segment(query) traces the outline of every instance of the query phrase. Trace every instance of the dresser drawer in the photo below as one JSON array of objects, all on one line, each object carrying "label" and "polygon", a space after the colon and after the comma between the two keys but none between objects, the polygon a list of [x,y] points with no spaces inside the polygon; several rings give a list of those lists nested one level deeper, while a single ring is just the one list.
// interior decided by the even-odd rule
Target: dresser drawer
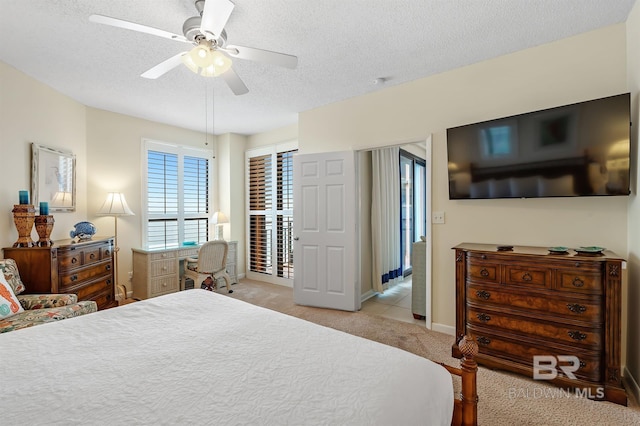
[{"label": "dresser drawer", "polygon": [[153,278],[150,281],[150,296],[148,297],[153,297],[159,295],[167,293],[175,292],[179,290],[179,283],[178,279],[176,275],[169,275]]},{"label": "dresser drawer", "polygon": [[83,266],[94,264],[107,259],[111,259],[112,255],[112,246],[108,243],[102,243],[98,244],[90,244],[85,247],[72,247],[64,249],[60,249],[58,252],[58,266],[60,271],[63,271],[77,268]]},{"label": "dresser drawer", "polygon": [[70,271],[62,271],[59,276],[59,286],[61,291],[64,292],[66,288],[73,287],[80,283],[95,277],[106,275],[111,275],[111,259],[95,265],[90,265],[86,267]]},{"label": "dresser drawer", "polygon": [[86,265],[99,262],[101,259],[101,248],[99,247],[95,247],[95,248],[88,250],[84,251],[83,254],[83,265]]},{"label": "dresser drawer", "polygon": [[577,378],[592,381],[600,381],[602,378],[600,357],[597,352],[572,348],[563,348],[559,346],[547,346],[527,341],[513,339],[490,332],[479,327],[469,326],[468,330],[475,336],[479,346],[480,354],[488,355],[505,359],[522,365],[533,370],[533,357],[536,355],[548,355],[557,356],[562,355],[577,356],[580,361],[580,366],[576,372],[574,372]]},{"label": "dresser drawer", "polygon": [[111,290],[113,284],[110,276],[99,280],[88,283],[83,283],[80,288],[76,289],[70,288],[78,297],[78,300],[95,300],[94,297],[100,293]]},{"label": "dresser drawer", "polygon": [[188,257],[197,257],[199,251],[199,247],[195,247],[197,248],[181,249],[178,252],[178,257],[181,259]]},{"label": "dresser drawer", "polygon": [[470,280],[481,282],[492,283],[496,284],[500,283],[500,265],[487,262],[478,261],[474,259],[470,259],[468,266],[468,276]]},{"label": "dresser drawer", "polygon": [[169,275],[171,274],[176,276],[178,266],[178,262],[174,259],[169,260],[153,261],[150,264],[150,269],[151,277],[156,277],[164,275]]},{"label": "dresser drawer", "polygon": [[559,270],[557,272],[556,289],[563,291],[571,292],[597,294],[602,294],[603,289],[601,284],[602,280],[601,274],[598,272],[582,272]]},{"label": "dresser drawer", "polygon": [[545,339],[575,345],[596,350],[600,349],[602,344],[602,331],[600,325],[595,323],[593,327],[578,326],[555,322],[551,322],[543,321],[539,318],[531,318],[520,316],[505,312],[468,306],[467,309],[467,325],[484,325],[491,328],[520,334],[529,336],[544,340]]},{"label": "dresser drawer", "polygon": [[149,255],[150,260],[153,261],[163,260],[170,259],[176,259],[176,255],[174,251],[169,251],[167,252],[153,253]]},{"label": "dresser drawer", "polygon": [[82,260],[83,254],[81,250],[75,250],[71,251],[67,251],[63,253],[59,251],[58,262],[58,266],[61,272],[62,271],[77,268],[82,266]]},{"label": "dresser drawer", "polygon": [[551,297],[547,295],[538,295],[505,291],[500,288],[484,285],[468,284],[467,297],[468,302],[477,306],[497,305],[493,307],[499,309],[500,306],[518,308],[554,314],[587,322],[600,323],[603,321],[603,316],[601,303],[599,299],[583,300],[574,297],[563,295]]},{"label": "dresser drawer", "polygon": [[526,265],[515,265],[507,264],[504,266],[505,270],[505,284],[518,287],[537,288],[551,288],[552,276],[551,270],[547,268],[537,267]]},{"label": "dresser drawer", "polygon": [[114,305],[114,297],[112,292],[111,289],[109,290],[94,296],[90,299],[96,301],[99,310],[106,308],[113,307],[117,306],[117,304]]}]

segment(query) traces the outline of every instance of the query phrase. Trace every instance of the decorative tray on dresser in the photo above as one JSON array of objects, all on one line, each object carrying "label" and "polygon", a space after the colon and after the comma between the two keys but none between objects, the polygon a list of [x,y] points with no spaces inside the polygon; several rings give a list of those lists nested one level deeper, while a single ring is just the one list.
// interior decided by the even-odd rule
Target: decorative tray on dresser
[{"label": "decorative tray on dresser", "polygon": [[[496,245],[463,243],[455,247],[456,281],[456,340],[452,348],[453,356],[460,357],[457,343],[465,333],[475,336],[480,348],[477,362],[488,367],[507,370],[534,377],[534,356],[551,356],[558,367],[551,381],[560,386],[577,390],[583,395],[593,399],[602,399],[626,405],[627,397],[622,383],[621,366],[621,289],[623,259],[612,252],[602,248],[598,251],[593,248],[584,253],[569,249],[517,246],[507,250],[498,250]],[[578,361],[567,366],[565,356]],[[566,371],[562,369],[564,360]],[[538,364],[550,368],[548,364]]]},{"label": "decorative tray on dresser", "polygon": [[114,241],[113,237],[94,237],[90,240],[83,241],[69,240],[60,240],[54,241],[52,246],[42,247],[4,248],[3,255],[16,261],[21,278],[25,284],[27,292],[32,294],[45,293],[72,293],[77,294],[79,300],[95,300],[99,310],[117,306],[117,302],[114,296],[114,272],[113,257]]}]

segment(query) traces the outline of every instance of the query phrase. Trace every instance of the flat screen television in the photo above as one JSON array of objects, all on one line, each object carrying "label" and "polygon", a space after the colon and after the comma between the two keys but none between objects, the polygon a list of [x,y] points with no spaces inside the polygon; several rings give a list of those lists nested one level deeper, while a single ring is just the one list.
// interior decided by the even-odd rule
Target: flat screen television
[{"label": "flat screen television", "polygon": [[449,199],[477,199],[594,196],[617,196],[629,194],[630,104],[630,93],[614,96],[477,123],[447,129]]}]

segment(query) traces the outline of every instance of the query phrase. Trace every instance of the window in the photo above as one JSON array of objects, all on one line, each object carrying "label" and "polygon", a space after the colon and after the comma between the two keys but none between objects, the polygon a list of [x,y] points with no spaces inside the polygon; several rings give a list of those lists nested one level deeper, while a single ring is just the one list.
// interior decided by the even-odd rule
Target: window
[{"label": "window", "polygon": [[422,159],[404,150],[400,150],[400,179],[401,189],[400,193],[401,203],[401,253],[403,274],[406,276],[412,273],[411,257],[413,246],[413,242],[420,240],[420,236],[426,235],[426,162]]},{"label": "window", "polygon": [[248,214],[249,218],[248,233],[248,276],[263,279],[267,276],[275,277],[275,283],[281,279],[292,280],[294,275],[292,238],[293,226],[293,154],[297,151],[289,145],[282,147],[272,147],[253,150],[247,153]]},{"label": "window", "polygon": [[186,242],[204,243],[208,240],[209,230],[211,171],[211,152],[197,149],[160,143],[151,141],[145,141],[145,163],[146,176],[144,180],[145,187],[143,193],[146,198],[146,206],[143,235],[145,246],[151,249],[177,247]]}]

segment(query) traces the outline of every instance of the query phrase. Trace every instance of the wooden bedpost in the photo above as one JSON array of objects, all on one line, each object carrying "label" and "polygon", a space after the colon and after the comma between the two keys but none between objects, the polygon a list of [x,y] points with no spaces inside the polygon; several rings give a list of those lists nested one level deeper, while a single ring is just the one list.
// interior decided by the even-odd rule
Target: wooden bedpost
[{"label": "wooden bedpost", "polygon": [[463,358],[461,365],[462,386],[461,391],[462,419],[462,425],[467,426],[473,426],[477,425],[477,405],[478,401],[476,375],[477,371],[477,364],[474,358],[479,352],[478,345],[473,337],[465,335],[460,341],[458,346]]}]

